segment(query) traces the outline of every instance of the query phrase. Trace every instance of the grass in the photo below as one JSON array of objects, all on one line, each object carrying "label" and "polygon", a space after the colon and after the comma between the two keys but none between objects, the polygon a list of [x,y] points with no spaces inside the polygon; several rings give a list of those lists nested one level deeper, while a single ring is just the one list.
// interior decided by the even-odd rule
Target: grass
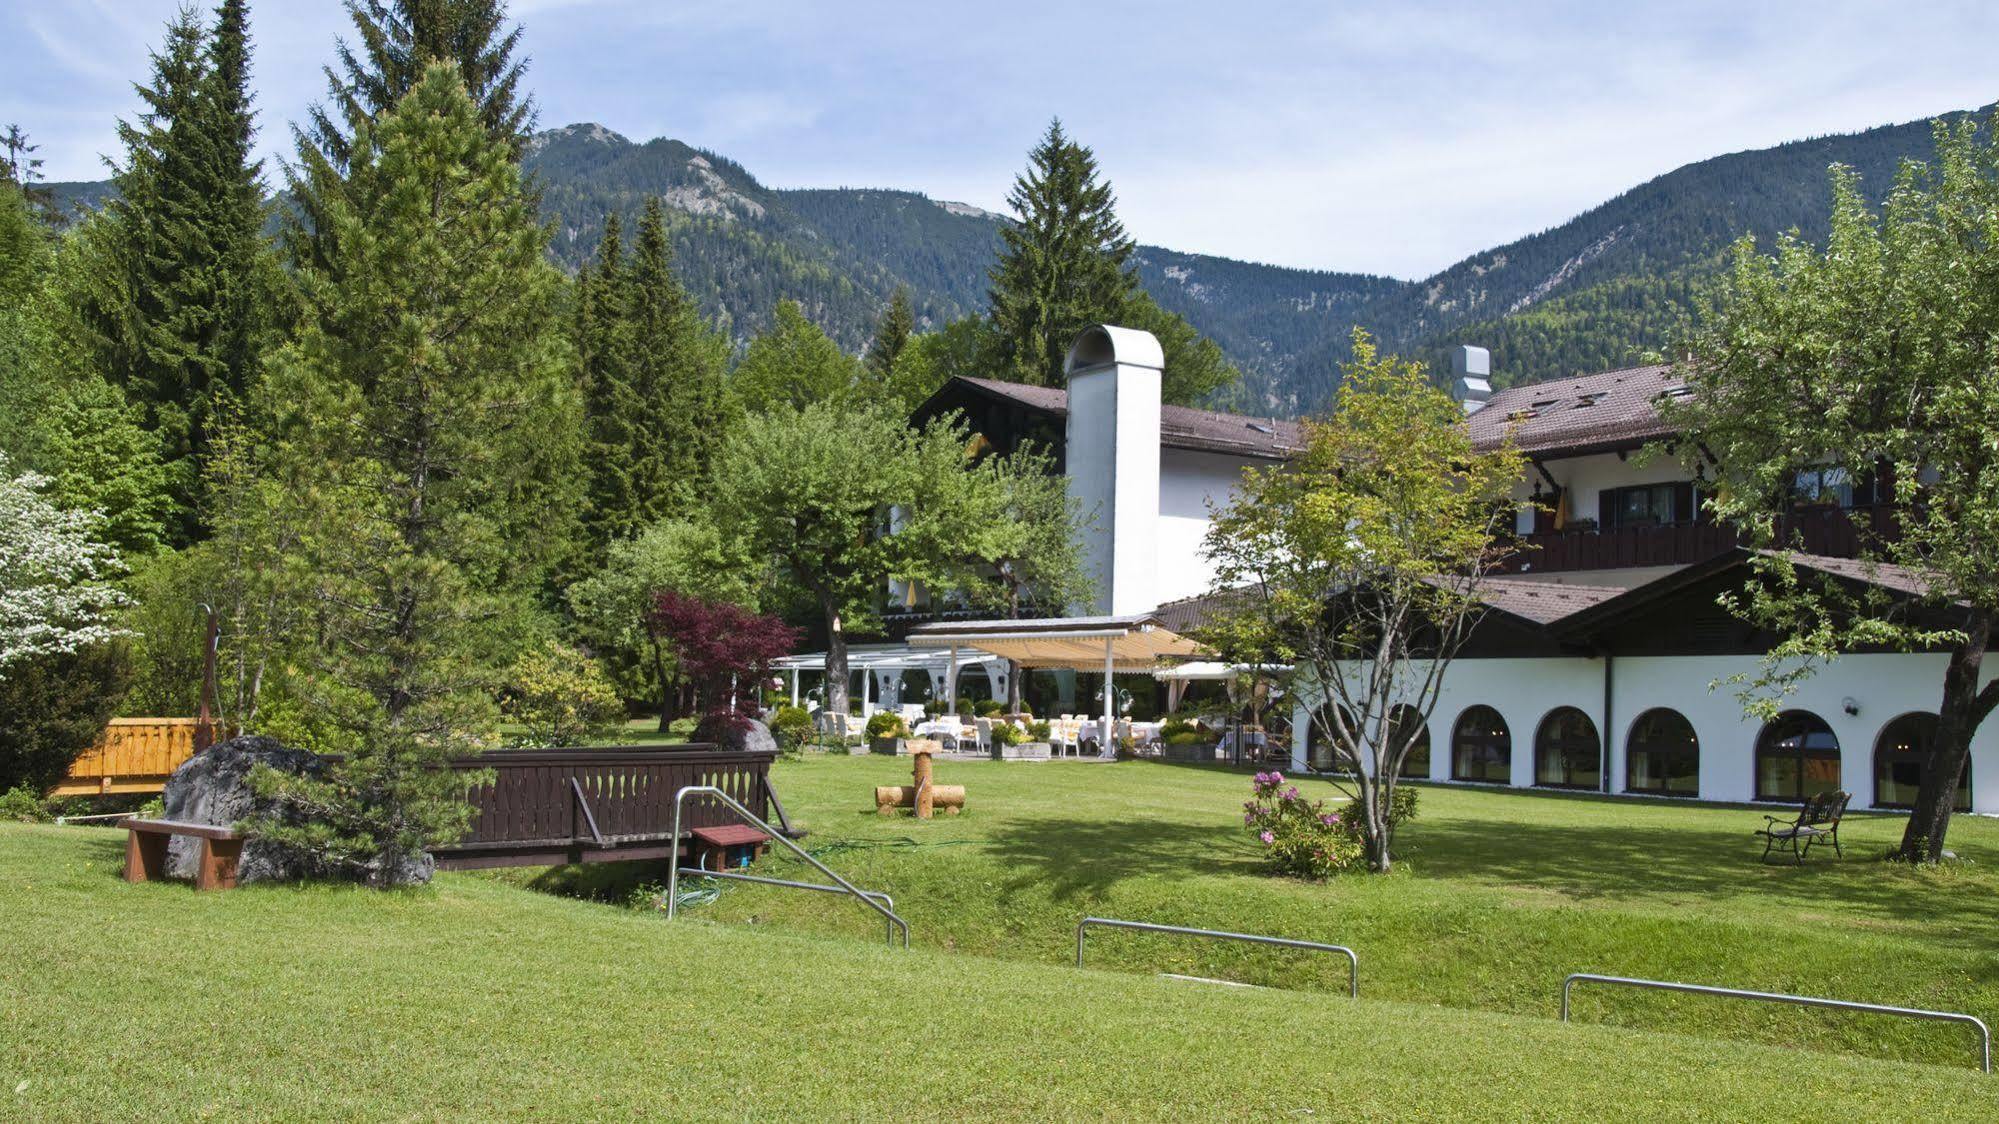
[{"label": "grass", "polygon": [[[1970,1012],[1999,1025],[1999,821],[1965,816],[1953,822],[1952,846],[1966,861],[1925,871],[1875,860],[1900,836],[1902,819],[1851,815],[1841,830],[1847,858],[1815,852],[1807,866],[1764,865],[1750,836],[1761,811],[1671,802],[1424,786],[1419,818],[1398,837],[1399,871],[1387,877],[1350,876],[1319,885],[1265,876],[1239,818],[1249,781],[1239,772],[1152,763],[939,763],[938,782],[968,786],[968,813],[923,823],[873,813],[872,786],[907,780],[907,760],[811,756],[781,765],[774,781],[794,820],[813,831],[806,843],[857,884],[892,894],[922,946],[1052,966],[1072,959],[1075,921],[1090,914],[1336,942],[1358,949],[1367,998],[1550,1018],[1565,974],[1590,971]],[[1927,1022],[1579,985],[1577,1020],[1958,1066],[1974,1056],[1970,1029]],[[1089,937],[1092,966],[1136,972],[1166,971],[1336,992],[1346,984],[1343,959],[1183,938],[1100,932]],[[881,932],[874,916],[830,897],[730,883],[700,917],[865,939]],[[622,894],[613,867],[512,875],[568,892]],[[776,872],[799,877],[797,864],[777,862]]]},{"label": "grass", "polygon": [[[922,948],[910,953],[779,926],[682,922],[529,891],[501,879],[444,874],[430,890],[385,895],[342,886],[256,887],[205,896],[178,884],[127,885],[116,879],[122,835],[112,829],[0,826],[0,997],[10,1028],[0,1043],[0,1116],[24,1119],[488,1119],[761,1118],[1076,1119],[1520,1117],[1796,1118],[1802,1105],[1836,1106],[1840,1118],[1988,1116],[1998,1103],[1991,1080],[1967,1071],[1381,1000],[1223,988]],[[788,769],[795,792],[828,795],[877,770],[811,766]],[[1119,766],[1093,778],[1114,788],[1187,787]],[[984,845],[900,852],[903,862],[971,862]],[[1081,795],[1084,767],[1046,768],[1033,783]],[[1012,776],[981,770],[966,776],[996,805]],[[991,830],[975,817],[934,832]],[[1224,794],[1235,786],[1198,777],[1196,788]],[[1389,978],[1368,976],[1368,992],[1393,991]],[[968,886],[967,901],[1005,889]]]}]

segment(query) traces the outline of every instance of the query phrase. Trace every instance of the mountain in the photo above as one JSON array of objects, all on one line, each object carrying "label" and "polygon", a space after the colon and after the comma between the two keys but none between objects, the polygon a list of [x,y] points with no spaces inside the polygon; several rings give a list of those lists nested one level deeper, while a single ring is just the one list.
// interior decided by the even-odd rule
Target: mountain
[{"label": "mountain", "polygon": [[[1552,229],[1479,253],[1368,305],[1358,317],[1391,348],[1442,363],[1453,344],[1474,343],[1492,348],[1495,380],[1501,385],[1561,377],[1636,363],[1668,346],[1676,321],[1693,306],[1699,291],[1724,265],[1730,243],[1746,233],[1768,248],[1781,232],[1795,228],[1811,241],[1824,241],[1830,212],[1829,166],[1842,163],[1860,175],[1862,190],[1876,205],[1887,195],[1903,160],[1928,158],[1933,148],[1931,122],[1919,121],[1724,155],[1682,167],[1640,185]],[[1326,369],[1344,358],[1347,340],[1328,336],[1298,358],[1302,369]]]},{"label": "mountain", "polygon": [[[982,309],[1004,217],[966,204],[931,199],[912,191],[869,188],[769,190],[733,160],[665,138],[637,144],[596,124],[578,124],[537,134],[525,162],[542,181],[545,210],[558,226],[552,253],[571,268],[595,252],[605,214],[616,209],[630,226],[647,194],[659,194],[678,213],[673,235],[679,270],[691,291],[741,338],[760,328],[779,299],[798,299],[817,323],[851,351],[863,347],[881,310],[898,284],[911,288],[920,327],[934,327]],[[1135,256],[1141,280],[1161,305],[1188,318],[1246,370],[1254,396],[1279,393],[1296,354],[1354,316],[1363,305],[1407,287],[1404,281],[1367,275],[1281,268],[1142,245]]]},{"label": "mountain", "polygon": [[[1744,232],[1767,244],[1787,228],[1822,239],[1829,209],[1828,165],[1854,167],[1872,199],[1886,195],[1900,161],[1931,152],[1930,124],[1914,122],[1715,157],[1668,172],[1551,229],[1478,253],[1415,283],[1356,273],[1291,269],[1141,245],[1134,256],[1141,280],[1157,301],[1215,340],[1246,375],[1239,404],[1258,413],[1297,414],[1321,407],[1330,394],[1354,324],[1365,326],[1389,349],[1423,357],[1441,370],[1451,344],[1475,343],[1492,348],[1496,381],[1503,386],[1635,363],[1666,347],[1675,325],[1724,262],[1727,245]],[[572,270],[596,250],[606,213],[619,211],[630,231],[647,195],[658,195],[670,206],[677,269],[706,312],[741,342],[764,326],[779,300],[794,299],[841,345],[858,353],[897,285],[910,287],[920,327],[933,328],[981,309],[1004,216],[908,191],[876,188],[771,189],[733,160],[665,137],[641,143],[587,122],[545,131],[532,138],[525,162],[542,186],[544,212],[555,229],[550,254]],[[47,184],[63,200],[96,207],[109,189],[100,183]]]}]

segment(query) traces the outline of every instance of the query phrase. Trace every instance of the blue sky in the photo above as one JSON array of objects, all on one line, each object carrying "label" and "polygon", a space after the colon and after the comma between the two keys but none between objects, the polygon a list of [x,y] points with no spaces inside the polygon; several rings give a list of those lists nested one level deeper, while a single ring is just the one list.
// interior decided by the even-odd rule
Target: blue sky
[{"label": "blue sky", "polygon": [[[1000,210],[1009,181],[1050,114],[1094,148],[1120,194],[1122,218],[1141,241],[1294,266],[1425,276],[1472,252],[1552,225],[1654,175],[1710,155],[1982,105],[1999,97],[1999,3],[1522,3],[1015,2],[1002,5],[879,2],[515,0],[543,126],[595,120],[637,140],[664,134],[732,156],[770,186],[895,186]],[[100,178],[117,117],[135,111],[131,89],[176,0],[0,1],[0,121],[19,123],[41,142],[49,179]],[[262,144],[273,157],[289,148],[287,127],[324,89],[319,72],[345,22],[336,0],[252,0]]]}]

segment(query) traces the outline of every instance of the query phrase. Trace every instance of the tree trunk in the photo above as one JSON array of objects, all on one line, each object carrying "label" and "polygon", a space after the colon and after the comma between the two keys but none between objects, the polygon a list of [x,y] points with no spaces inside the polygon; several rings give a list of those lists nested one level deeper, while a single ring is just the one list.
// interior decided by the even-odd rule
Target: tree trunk
[{"label": "tree trunk", "polygon": [[649,641],[658,692],[658,711],[659,717],[658,732],[662,734],[669,733],[672,719],[673,701],[673,693],[661,644],[656,637],[649,637]]},{"label": "tree trunk", "polygon": [[1979,686],[1982,662],[1990,637],[1990,615],[1978,610],[1967,628],[1967,641],[1952,652],[1946,672],[1937,728],[1930,749],[1918,795],[1896,856],[1908,862],[1936,862],[1942,857],[1958,784],[1969,757],[1971,739],[1983,717]]},{"label": "tree trunk", "polygon": [[850,703],[849,688],[849,666],[847,644],[838,607],[829,599],[821,598],[829,627],[828,644],[825,666],[825,709],[836,723],[835,732],[845,736]]}]

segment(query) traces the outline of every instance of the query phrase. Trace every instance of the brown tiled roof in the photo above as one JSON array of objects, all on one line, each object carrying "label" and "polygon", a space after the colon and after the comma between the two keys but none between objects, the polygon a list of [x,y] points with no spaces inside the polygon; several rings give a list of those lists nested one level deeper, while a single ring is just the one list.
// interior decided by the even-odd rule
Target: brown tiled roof
[{"label": "brown tiled roof", "polygon": [[1235,590],[1217,591],[1165,603],[1157,607],[1153,614],[1163,626],[1181,635],[1187,635],[1205,626],[1218,611],[1225,608],[1230,598],[1245,595],[1251,587],[1243,587]]},{"label": "brown tiled roof", "polygon": [[[1215,452],[1267,459],[1286,459],[1303,448],[1304,440],[1299,422],[1225,413],[1164,404],[1161,409],[1161,441],[1163,446],[1198,451]],[[1028,408],[1055,416],[1067,417],[1068,394],[1065,389],[1027,385],[960,375],[956,380],[995,396],[1003,397]]]},{"label": "brown tiled roof", "polygon": [[1484,579],[1479,587],[1481,600],[1494,609],[1541,624],[1549,624],[1623,593],[1624,589],[1617,587],[1565,584],[1542,580],[1490,577]]},{"label": "brown tiled roof", "polygon": [[[1888,590],[1923,598],[1931,596],[1933,586],[1930,580],[1917,571],[1901,566],[1887,563],[1800,553],[1792,553],[1788,556],[1793,565],[1858,582],[1875,585]],[[1764,551],[1774,555],[1781,552]]]},{"label": "brown tiled roof", "polygon": [[1576,454],[1636,447],[1674,432],[1658,415],[1657,404],[1668,391],[1683,385],[1668,366],[1656,365],[1609,371],[1580,377],[1513,387],[1494,393],[1486,405],[1467,419],[1476,448],[1495,449],[1510,432],[1515,447],[1525,454]]}]

